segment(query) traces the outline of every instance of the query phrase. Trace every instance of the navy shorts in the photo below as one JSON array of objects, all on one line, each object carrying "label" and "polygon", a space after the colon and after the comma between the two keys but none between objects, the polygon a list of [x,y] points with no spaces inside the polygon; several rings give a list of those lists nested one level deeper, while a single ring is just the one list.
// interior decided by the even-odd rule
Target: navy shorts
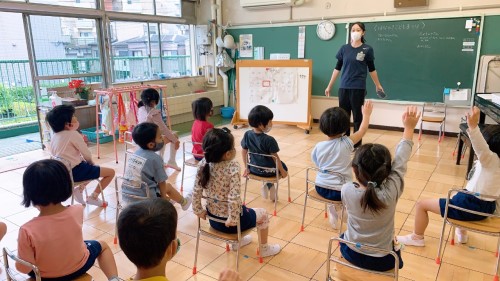
[{"label": "navy shorts", "polygon": [[[256,214],[254,210],[243,205],[242,208],[242,212],[240,218],[240,226],[242,232],[246,230],[250,229],[256,226]],[[211,227],[221,232],[233,234],[237,233],[237,227],[235,226],[228,227],[223,223],[215,221],[209,220]],[[207,210],[207,213],[211,216],[222,220],[226,220],[227,218],[218,217],[212,214]]]},{"label": "navy shorts", "polygon": [[195,157],[193,158],[197,161],[201,161],[204,157],[193,156]]},{"label": "navy shorts", "polygon": [[[274,172],[268,173],[270,172],[265,172],[261,170],[254,167],[250,167],[250,170],[251,174],[262,177],[276,177],[276,175]],[[288,171],[288,169],[286,165],[282,160],[281,163],[285,171]]]},{"label": "navy shorts", "polygon": [[[89,256],[86,263],[78,270],[75,272],[65,276],[53,278],[42,278],[42,281],[71,281],[84,274],[93,266],[96,260],[102,251],[102,248],[99,242],[94,240],[86,240],[84,241],[89,251]],[[32,270],[28,275],[35,279],[35,275]]]},{"label": "navy shorts", "polygon": [[316,185],[315,184],[315,188],[317,192],[317,193],[326,199],[336,201],[341,201],[341,191],[324,188],[320,186]]},{"label": "navy shorts", "polygon": [[[488,201],[482,200],[475,196],[470,194],[462,193],[458,193],[450,199],[450,203],[459,207],[470,210],[484,213],[493,214],[496,208],[496,201]],[[487,217],[465,212],[454,208],[448,208],[448,213],[447,215],[449,218],[464,221],[477,221],[485,219]],[[444,215],[446,204],[446,198],[440,198],[439,200],[440,210],[441,216],[444,217]]]},{"label": "navy shorts", "polygon": [[76,166],[72,169],[73,180],[74,182],[78,182],[97,179],[100,177],[100,168],[101,167],[90,164],[86,161],[82,161],[81,163]]},{"label": "navy shorts", "polygon": [[[353,250],[344,243],[340,243],[340,250],[343,257],[348,261],[354,265],[362,268],[377,271],[386,271],[394,269],[395,261],[393,256],[389,254],[385,256],[381,257],[375,257],[359,253]],[[401,251],[399,250],[395,252],[399,258],[399,269],[403,268],[403,261],[401,257]],[[345,237],[343,233],[340,237],[341,238]]]}]

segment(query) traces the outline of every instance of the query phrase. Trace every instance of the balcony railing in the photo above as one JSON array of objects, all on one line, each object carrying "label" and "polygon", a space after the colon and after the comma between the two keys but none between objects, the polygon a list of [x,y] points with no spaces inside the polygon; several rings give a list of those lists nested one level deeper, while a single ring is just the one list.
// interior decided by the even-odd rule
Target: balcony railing
[{"label": "balcony railing", "polygon": [[[28,60],[0,60],[0,128],[32,122],[37,120],[36,111],[36,103]],[[163,69],[160,69],[160,57],[151,57],[153,65],[153,70],[149,63],[149,57],[113,57],[113,68],[114,82],[147,80],[152,79],[164,79],[174,77],[191,76],[191,56],[170,56],[161,58],[163,62]],[[40,76],[63,75],[73,75],[77,79],[80,74],[101,72],[101,68],[99,58],[66,58],[62,59],[51,59],[37,60],[37,68]],[[42,87],[63,87],[67,86],[68,79],[63,79],[56,81],[41,81]],[[83,79],[87,84],[101,81],[101,76],[95,77],[84,77]]]}]

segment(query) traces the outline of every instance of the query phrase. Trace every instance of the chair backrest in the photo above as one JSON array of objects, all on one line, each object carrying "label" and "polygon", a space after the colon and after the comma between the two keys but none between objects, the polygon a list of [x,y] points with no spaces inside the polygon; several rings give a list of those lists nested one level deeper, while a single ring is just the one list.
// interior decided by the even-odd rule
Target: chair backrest
[{"label": "chair backrest", "polygon": [[492,199],[493,202],[500,200],[500,196],[494,196],[477,193],[472,192],[462,189],[457,188],[453,188],[448,191],[448,194],[446,200],[444,215],[444,217],[445,221],[448,217],[447,218],[449,208],[453,208],[464,212],[473,214],[486,217],[496,218],[500,218],[500,215],[480,212],[467,209],[461,207],[450,203],[450,200],[452,196],[458,193],[462,193],[472,195],[480,198],[481,199]]},{"label": "chair backrest", "polygon": [[307,184],[315,185],[315,179],[311,179],[310,172],[314,171],[317,173],[321,173],[330,175],[338,179],[339,183],[333,186],[320,186],[323,188],[333,190],[340,190],[340,189],[346,182],[346,181],[345,177],[341,174],[337,172],[333,171],[322,170],[318,168],[314,167],[308,167],[306,171],[306,180]]},{"label": "chair backrest", "polygon": [[[398,280],[399,272],[399,258],[397,254],[393,251],[378,248],[353,242],[337,237],[332,237],[329,242],[329,246],[327,260],[327,275],[329,278],[330,272],[330,262],[332,261],[347,267],[366,272],[373,274],[383,275],[392,277],[396,280]],[[367,269],[359,267],[350,263],[346,261],[342,261],[333,256],[332,246],[334,241],[340,243],[344,243],[356,248],[359,252],[368,251],[374,253],[379,253],[384,255],[392,255],[395,260],[395,265],[394,270],[381,272]]]},{"label": "chair backrest", "polygon": [[423,104],[422,111],[422,115],[425,116],[429,116],[442,117],[446,118],[447,103],[437,102],[426,103],[428,102],[424,103]]},{"label": "chair backrest", "polygon": [[[211,201],[218,204],[222,203],[223,204],[229,204],[229,201],[225,200],[221,200],[214,198],[213,198],[206,196],[201,197],[207,201]],[[207,214],[207,218],[210,220],[225,224],[226,220],[220,219]],[[237,229],[238,239],[241,239],[241,229],[240,220],[239,217],[236,225]],[[243,206],[240,206],[240,210],[241,208]]]},{"label": "chair backrest", "polygon": [[200,142],[195,142],[187,140],[185,141],[183,141],[183,160],[186,161],[186,158],[189,157],[193,156],[194,157],[203,158],[204,156],[204,154],[197,154],[192,152],[192,149],[194,145],[200,145],[201,147],[202,143]]},{"label": "chair backrest", "polygon": [[123,176],[118,178],[122,179],[122,189],[145,189],[146,197],[133,195],[122,192],[122,196],[131,198],[136,199],[146,199],[150,197],[148,185],[142,180],[142,171],[147,159],[125,150],[126,160]]},{"label": "chair backrest", "polygon": [[72,169],[71,162],[61,157],[50,154],[50,159],[59,161],[60,162],[64,164],[68,170],[70,175],[71,180],[74,184]]},{"label": "chair backrest", "polygon": [[[256,153],[252,152],[249,151],[247,154],[247,166],[250,167],[254,167],[254,168],[268,171],[270,173],[276,173],[278,177],[279,175],[279,173],[277,173],[278,162],[278,158],[272,155]],[[260,166],[256,164],[252,163],[252,156],[255,157],[267,157],[271,159],[275,163],[275,167],[273,168]]]},{"label": "chair backrest", "polygon": [[25,276],[21,279],[17,279],[21,276],[20,275],[17,271],[10,267],[9,260],[12,260],[23,265],[27,267],[30,267],[35,274],[35,280],[37,281],[41,281],[41,276],[38,267],[33,264],[30,263],[19,258],[14,254],[6,248],[4,246],[3,251],[3,256],[5,269],[7,277],[7,280],[10,281],[25,280]]}]

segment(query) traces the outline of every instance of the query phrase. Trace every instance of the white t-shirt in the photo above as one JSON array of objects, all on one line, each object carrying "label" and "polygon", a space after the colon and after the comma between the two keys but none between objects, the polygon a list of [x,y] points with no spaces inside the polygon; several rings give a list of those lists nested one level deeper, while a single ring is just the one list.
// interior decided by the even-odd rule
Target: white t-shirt
[{"label": "white t-shirt", "polygon": [[[347,136],[342,136],[342,137],[317,143],[311,154],[312,160],[318,169],[325,171],[324,173],[318,173],[316,177],[316,185],[323,187],[334,187],[340,183],[338,177],[327,173],[326,172],[336,172],[341,174],[344,176],[346,183],[352,181],[351,156],[354,146],[352,140]],[[338,189],[340,191],[340,185]]]}]

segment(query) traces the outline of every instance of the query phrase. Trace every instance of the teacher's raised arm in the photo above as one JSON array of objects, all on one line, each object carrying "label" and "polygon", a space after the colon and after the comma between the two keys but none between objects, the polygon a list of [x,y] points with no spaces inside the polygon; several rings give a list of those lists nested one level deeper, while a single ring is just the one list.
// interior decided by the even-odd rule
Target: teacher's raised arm
[{"label": "teacher's raised arm", "polygon": [[[325,91],[325,96],[330,96],[330,92],[337,77],[341,71],[341,82],[338,94],[339,102],[339,106],[345,110],[350,117],[352,111],[354,127],[354,132],[358,131],[363,118],[361,108],[364,103],[366,93],[366,77],[369,72],[377,91],[384,91],[380,82],[375,68],[374,59],[374,50],[370,45],[366,44],[364,36],[365,32],[365,25],[359,21],[351,25],[350,36],[350,43],[342,46],[339,50],[336,56],[337,62],[329,83]],[[350,128],[346,131],[346,135],[350,136]],[[361,139],[355,146],[361,145]]]}]

